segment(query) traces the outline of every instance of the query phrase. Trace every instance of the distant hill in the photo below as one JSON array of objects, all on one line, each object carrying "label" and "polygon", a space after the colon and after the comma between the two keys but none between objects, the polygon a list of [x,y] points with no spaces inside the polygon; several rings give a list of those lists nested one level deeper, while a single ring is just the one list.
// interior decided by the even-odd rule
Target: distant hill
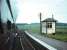
[{"label": "distant hill", "polygon": [[56,28],[59,29],[57,28],[62,29],[67,29],[67,23],[56,23]]},{"label": "distant hill", "polygon": [[56,26],[67,26],[67,23],[56,23]]},{"label": "distant hill", "polygon": [[[36,28],[40,27],[40,23],[33,23],[29,24],[25,23],[21,23],[16,25],[19,27],[17,28],[22,29],[29,29],[31,26],[31,28],[35,28],[36,26]],[[60,28],[61,29],[62,28],[67,29],[67,23],[56,23],[56,28]]]}]

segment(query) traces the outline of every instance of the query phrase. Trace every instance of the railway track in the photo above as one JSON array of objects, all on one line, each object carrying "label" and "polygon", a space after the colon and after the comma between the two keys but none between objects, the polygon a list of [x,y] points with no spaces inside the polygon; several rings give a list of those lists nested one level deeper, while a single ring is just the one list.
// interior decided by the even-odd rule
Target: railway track
[{"label": "railway track", "polygon": [[42,46],[35,41],[30,38],[24,33],[19,33],[21,34],[17,36],[15,35],[11,35],[11,37],[9,37],[9,39],[7,43],[2,46],[4,47],[0,48],[0,50],[48,50]]}]

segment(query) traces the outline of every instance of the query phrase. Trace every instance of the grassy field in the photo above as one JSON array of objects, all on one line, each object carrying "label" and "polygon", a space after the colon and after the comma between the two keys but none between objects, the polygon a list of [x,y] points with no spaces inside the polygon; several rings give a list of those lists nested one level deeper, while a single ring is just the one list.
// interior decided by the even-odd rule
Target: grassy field
[{"label": "grassy field", "polygon": [[[59,40],[64,41],[66,41],[67,43],[67,29],[56,29],[56,34],[54,35],[48,35],[48,37]],[[30,29],[33,31],[31,32],[36,33],[40,33],[40,28],[35,27]],[[44,34],[43,33],[43,35],[44,35]]]},{"label": "grassy field", "polygon": [[[48,37],[59,40],[64,41],[66,41],[67,43],[67,29],[56,29],[56,34],[54,35],[48,35]],[[31,29],[33,33],[40,33],[40,28],[35,27]],[[44,35],[44,34],[43,33],[43,35]]]},{"label": "grassy field", "polygon": [[48,37],[59,40],[67,42],[67,33],[58,33],[60,34],[56,33],[55,35],[48,35]]},{"label": "grassy field", "polygon": [[[67,26],[56,26],[56,34],[54,35],[48,35],[48,37],[56,39],[63,41],[67,41]],[[23,25],[22,27],[22,24],[19,28],[29,31],[33,32],[34,33],[40,33],[40,25],[38,24],[29,24],[27,25]],[[44,34],[43,33],[43,35],[44,35]]]},{"label": "grassy field", "polygon": [[[54,35],[48,35],[49,38],[57,39],[58,40],[67,42],[67,29],[65,28],[58,27],[60,28],[58,28],[57,26],[56,30],[56,34]],[[30,30],[34,33],[40,33],[40,27],[38,26],[34,26],[36,27],[31,26]],[[43,35],[44,35],[44,34],[43,33]]]}]

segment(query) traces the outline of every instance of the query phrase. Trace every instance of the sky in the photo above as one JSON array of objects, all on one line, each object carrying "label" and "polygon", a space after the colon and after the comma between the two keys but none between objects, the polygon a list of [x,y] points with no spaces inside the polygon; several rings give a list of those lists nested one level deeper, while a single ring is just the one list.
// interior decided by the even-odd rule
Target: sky
[{"label": "sky", "polygon": [[52,18],[52,14],[53,14],[53,18],[57,20],[58,22],[67,23],[67,0],[17,0],[17,4],[18,14],[16,21],[16,23],[29,23],[27,24],[34,23],[39,23],[40,22],[39,18],[39,14],[41,11],[42,15],[41,17],[42,19],[43,20],[47,18]]}]

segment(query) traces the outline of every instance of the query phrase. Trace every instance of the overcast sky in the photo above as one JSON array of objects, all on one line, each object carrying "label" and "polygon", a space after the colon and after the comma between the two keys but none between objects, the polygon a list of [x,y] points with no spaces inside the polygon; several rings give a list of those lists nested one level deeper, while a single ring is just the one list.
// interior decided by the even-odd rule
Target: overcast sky
[{"label": "overcast sky", "polygon": [[47,18],[51,18],[53,13],[54,17],[54,18],[60,22],[62,22],[67,23],[67,0],[17,0],[17,1],[18,15],[16,21],[16,23],[38,23],[39,21],[39,14],[41,11],[42,15],[42,20],[46,19]]}]

